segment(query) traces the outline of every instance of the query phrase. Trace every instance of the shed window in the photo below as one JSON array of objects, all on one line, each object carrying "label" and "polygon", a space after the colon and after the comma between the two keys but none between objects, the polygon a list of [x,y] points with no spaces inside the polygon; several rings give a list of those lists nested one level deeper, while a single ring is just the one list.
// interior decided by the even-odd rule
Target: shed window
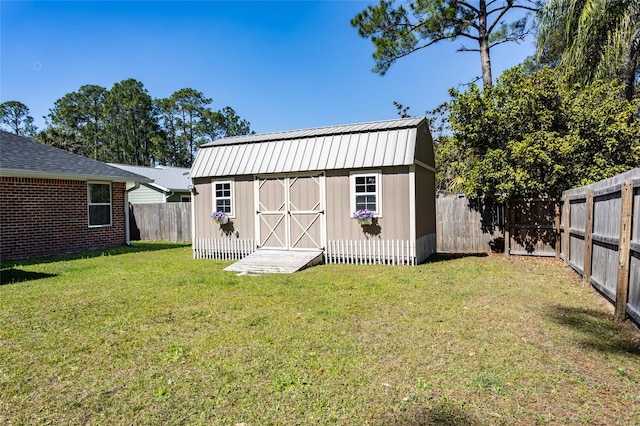
[{"label": "shed window", "polygon": [[222,211],[232,218],[234,215],[234,181],[215,181],[213,184],[213,189],[214,211]]},{"label": "shed window", "polygon": [[90,183],[88,185],[88,207],[89,227],[107,226],[111,226],[112,214],[111,183]]},{"label": "shed window", "polygon": [[381,207],[381,174],[377,171],[368,173],[352,173],[350,177],[351,195],[351,201],[352,213],[361,209],[371,211],[378,217],[382,216]]}]

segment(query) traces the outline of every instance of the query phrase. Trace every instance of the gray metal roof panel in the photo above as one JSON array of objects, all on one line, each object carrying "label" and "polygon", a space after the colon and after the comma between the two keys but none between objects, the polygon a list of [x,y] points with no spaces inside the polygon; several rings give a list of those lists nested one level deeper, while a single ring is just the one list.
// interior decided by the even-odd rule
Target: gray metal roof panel
[{"label": "gray metal roof panel", "polygon": [[141,175],[153,180],[152,185],[166,192],[179,191],[188,191],[188,187],[191,183],[189,176],[190,169],[177,167],[165,166],[150,167],[116,164],[110,163],[110,165],[116,168]]},{"label": "gray metal roof panel", "polygon": [[[405,119],[285,132],[229,138],[225,141],[235,140],[239,142],[202,145],[191,172],[191,178],[222,176],[280,173],[319,170],[365,168],[413,164],[416,144],[417,126],[425,122],[424,118]],[[284,139],[273,139],[274,135],[281,135]]]},{"label": "gray metal roof panel", "polygon": [[0,129],[0,175],[7,176],[15,176],[86,180],[104,180],[120,182],[138,182],[149,183],[153,181],[147,177],[113,167],[105,163],[88,158],[8,132]]},{"label": "gray metal roof panel", "polygon": [[225,138],[213,141],[203,145],[200,147],[205,147],[234,144],[262,142],[274,140],[281,140],[298,139],[322,136],[336,135],[369,131],[385,130],[414,127],[421,123],[425,117],[411,117],[398,119],[341,125],[276,132],[257,134],[237,136]]}]

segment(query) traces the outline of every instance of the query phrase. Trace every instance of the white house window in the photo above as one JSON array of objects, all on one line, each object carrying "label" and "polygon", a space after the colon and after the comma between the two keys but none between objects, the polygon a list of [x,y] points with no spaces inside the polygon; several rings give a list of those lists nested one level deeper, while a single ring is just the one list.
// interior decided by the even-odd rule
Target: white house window
[{"label": "white house window", "polygon": [[88,182],[88,205],[89,227],[110,226],[112,222],[112,208],[111,187],[111,183],[94,183]]},{"label": "white house window", "polygon": [[213,181],[213,189],[214,211],[221,211],[225,213],[230,217],[234,217],[234,188],[233,181]]},{"label": "white house window", "polygon": [[367,173],[355,172],[350,175],[351,199],[351,207],[352,213],[360,209],[374,212],[376,217],[382,216],[381,191],[381,173],[377,171]]}]

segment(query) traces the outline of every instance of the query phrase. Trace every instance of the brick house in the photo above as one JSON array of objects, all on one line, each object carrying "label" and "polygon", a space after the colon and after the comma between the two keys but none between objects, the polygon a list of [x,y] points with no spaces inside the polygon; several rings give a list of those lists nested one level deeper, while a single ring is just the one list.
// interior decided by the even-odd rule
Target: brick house
[{"label": "brick house", "polygon": [[126,185],[152,182],[148,178],[20,136],[0,130],[0,261],[7,261],[121,246],[129,243],[129,221]]}]

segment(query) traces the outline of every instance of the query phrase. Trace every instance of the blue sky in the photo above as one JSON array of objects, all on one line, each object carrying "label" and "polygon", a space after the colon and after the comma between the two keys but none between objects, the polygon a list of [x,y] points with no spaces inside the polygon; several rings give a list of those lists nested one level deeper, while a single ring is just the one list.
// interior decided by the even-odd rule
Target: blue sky
[{"label": "blue sky", "polygon": [[[468,83],[480,75],[480,62],[478,53],[455,53],[461,42],[444,42],[401,59],[383,77],[371,72],[373,46],[370,40],[361,38],[349,22],[354,15],[378,1],[203,1],[185,2],[151,1],[134,2],[116,1],[101,2],[11,1],[2,0],[0,4],[0,97],[2,101],[17,100],[27,105],[39,128],[45,126],[42,118],[59,98],[85,84],[96,84],[110,89],[116,82],[129,78],[140,80],[153,98],[167,97],[180,88],[191,87],[213,99],[212,109],[232,106],[240,116],[250,121],[252,129],[258,133],[397,118],[393,100],[409,106],[411,115],[421,115],[448,99],[447,89]],[[491,51],[494,79],[506,68],[516,65],[534,51],[530,38],[526,43],[499,46]]]}]

